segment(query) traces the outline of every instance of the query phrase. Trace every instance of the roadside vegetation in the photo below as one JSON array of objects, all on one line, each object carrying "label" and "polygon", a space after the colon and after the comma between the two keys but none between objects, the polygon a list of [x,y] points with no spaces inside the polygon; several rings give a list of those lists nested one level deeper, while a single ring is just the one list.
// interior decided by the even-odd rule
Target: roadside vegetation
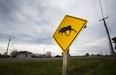
[{"label": "roadside vegetation", "polygon": [[[62,75],[62,60],[47,60],[45,61],[41,61],[25,62],[20,62],[4,63],[0,63],[0,75]],[[84,57],[82,58],[74,58],[70,59],[69,68],[69,75],[115,75],[116,73],[116,62],[113,62],[115,61],[111,58],[104,58],[98,57],[100,58],[96,57],[92,58],[86,57],[88,58]]]}]

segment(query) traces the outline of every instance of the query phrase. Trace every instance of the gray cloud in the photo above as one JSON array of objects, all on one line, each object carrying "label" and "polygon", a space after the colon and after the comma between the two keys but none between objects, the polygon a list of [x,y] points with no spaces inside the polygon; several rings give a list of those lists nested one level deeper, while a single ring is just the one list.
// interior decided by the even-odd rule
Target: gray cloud
[{"label": "gray cloud", "polygon": [[[36,42],[41,43],[42,43],[42,39],[44,44],[44,36],[46,40],[48,38],[52,35],[49,36],[48,34],[50,33],[49,30],[51,29],[48,29],[50,25],[48,24],[48,20],[47,15],[45,15],[47,9],[46,9],[47,7],[40,5],[42,4],[38,2],[36,5],[35,2],[30,1],[26,2],[28,1],[20,1],[19,3],[15,1],[11,0],[8,0],[11,2],[1,1],[1,7],[2,13],[1,11],[0,15],[2,15],[1,19],[3,20],[0,20],[1,22],[1,26],[0,30],[5,34],[4,37],[7,36],[5,37],[9,37],[13,39],[15,39],[10,36],[12,36],[16,38],[15,41],[17,38],[17,41],[21,41],[26,42],[30,41],[32,43]],[[19,4],[23,4],[20,6],[19,8]],[[13,7],[17,7],[18,8],[13,8]],[[2,18],[5,17],[6,19]],[[37,40],[37,41],[35,40],[36,38]],[[31,6],[30,4],[31,2]],[[47,38],[46,36],[47,34]]]},{"label": "gray cloud", "polygon": [[[44,0],[46,1],[40,0],[0,0],[0,42],[4,42],[5,41],[9,39],[7,38],[12,38],[12,39],[15,44],[20,43],[20,44],[24,43],[35,44],[42,44],[47,46],[48,45],[56,45],[55,41],[53,41],[52,35],[66,14],[73,15],[75,16],[84,18],[88,20],[87,28],[83,30],[76,40],[73,46],[78,48],[79,47],[83,49],[83,48],[87,48],[89,49],[93,48],[100,49],[108,49],[108,47],[109,46],[105,45],[102,47],[99,45],[106,43],[107,43],[107,37],[103,24],[103,22],[100,23],[99,20],[101,18],[101,14],[100,9],[98,4],[98,0],[94,0],[97,8],[98,14],[98,16],[95,9],[93,5],[91,0],[87,1],[83,0],[60,0],[53,0],[51,3],[51,0]],[[109,11],[108,13],[109,19],[106,20],[107,23],[110,28],[111,37],[114,37],[116,34],[115,35],[116,29],[116,25],[115,18],[116,20],[115,12],[116,14],[115,7],[115,2],[114,0],[110,0],[109,2],[108,0],[108,7]],[[105,16],[107,16],[106,5],[104,1],[102,2]]]}]

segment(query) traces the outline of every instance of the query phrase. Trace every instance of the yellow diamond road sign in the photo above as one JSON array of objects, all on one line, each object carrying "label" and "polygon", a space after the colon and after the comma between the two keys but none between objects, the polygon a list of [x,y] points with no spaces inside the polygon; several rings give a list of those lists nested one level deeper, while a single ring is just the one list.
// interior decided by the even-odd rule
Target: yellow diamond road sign
[{"label": "yellow diamond road sign", "polygon": [[53,37],[65,53],[69,48],[72,43],[78,35],[86,25],[87,24],[87,20],[75,17],[67,15],[66,15],[57,29],[54,34]]}]

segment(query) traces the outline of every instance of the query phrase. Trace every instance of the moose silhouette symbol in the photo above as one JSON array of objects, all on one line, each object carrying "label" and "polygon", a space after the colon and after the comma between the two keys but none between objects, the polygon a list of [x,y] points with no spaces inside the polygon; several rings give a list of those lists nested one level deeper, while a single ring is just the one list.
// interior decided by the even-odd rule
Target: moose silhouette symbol
[{"label": "moose silhouette symbol", "polygon": [[[76,34],[76,30],[75,30],[70,26],[72,25],[69,25],[65,27],[59,29],[59,35],[61,32],[61,36],[64,32],[67,37],[70,36],[71,31],[74,31]],[[68,34],[65,32],[69,31],[69,34]]]}]

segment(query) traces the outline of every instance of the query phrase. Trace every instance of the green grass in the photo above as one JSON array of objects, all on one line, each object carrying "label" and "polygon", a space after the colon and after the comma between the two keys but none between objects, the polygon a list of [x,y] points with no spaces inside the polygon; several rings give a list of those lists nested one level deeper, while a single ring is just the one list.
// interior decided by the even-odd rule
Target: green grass
[{"label": "green grass", "polygon": [[52,61],[43,61],[29,62],[24,62],[12,63],[8,63],[0,64],[0,75],[60,75],[61,74],[61,70],[60,70],[62,66],[61,65],[62,62],[59,60],[56,60]]},{"label": "green grass", "polygon": [[86,75],[116,75],[116,62],[112,61],[111,62],[110,60],[106,62],[97,67],[93,70]]},{"label": "green grass", "polygon": [[[18,62],[16,63],[17,62],[11,63],[1,63],[0,66],[0,75],[62,75],[62,60],[48,60],[44,61],[40,61],[26,62]],[[115,75],[116,73],[116,61],[115,63],[112,59],[100,58],[73,58],[75,59],[70,59],[69,66],[69,75]]]}]

